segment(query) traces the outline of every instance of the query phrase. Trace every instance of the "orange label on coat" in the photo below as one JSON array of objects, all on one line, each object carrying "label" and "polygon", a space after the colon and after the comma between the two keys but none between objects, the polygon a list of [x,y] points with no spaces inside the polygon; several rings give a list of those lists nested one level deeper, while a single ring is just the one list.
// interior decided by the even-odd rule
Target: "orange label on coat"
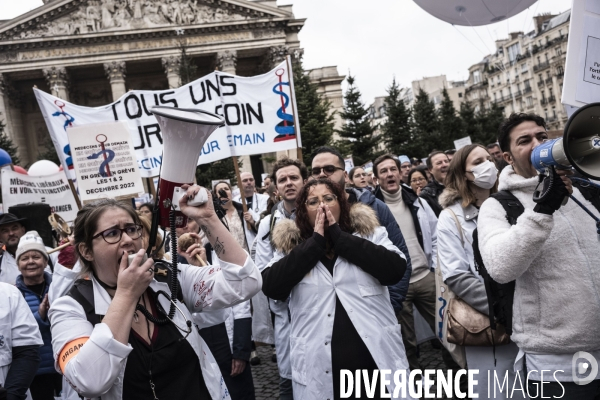
[{"label": "orange label on coat", "polygon": [[64,373],[66,366],[71,359],[79,352],[81,348],[89,339],[89,337],[83,337],[74,340],[66,344],[63,348],[59,354],[58,359],[58,363],[60,370]]}]

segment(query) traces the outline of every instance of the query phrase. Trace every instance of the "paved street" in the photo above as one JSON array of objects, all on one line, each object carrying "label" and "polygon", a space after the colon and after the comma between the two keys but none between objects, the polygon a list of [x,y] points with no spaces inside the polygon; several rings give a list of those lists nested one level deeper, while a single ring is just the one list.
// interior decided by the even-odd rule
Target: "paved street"
[{"label": "paved street", "polygon": [[[253,376],[256,393],[256,400],[279,400],[278,392],[279,393],[278,385],[279,379],[276,363],[271,361],[271,346],[260,346],[257,351],[261,359],[261,364],[257,366],[252,367]],[[434,349],[428,341],[420,346],[421,355],[419,359],[423,368],[428,369],[445,369],[440,350]]]}]

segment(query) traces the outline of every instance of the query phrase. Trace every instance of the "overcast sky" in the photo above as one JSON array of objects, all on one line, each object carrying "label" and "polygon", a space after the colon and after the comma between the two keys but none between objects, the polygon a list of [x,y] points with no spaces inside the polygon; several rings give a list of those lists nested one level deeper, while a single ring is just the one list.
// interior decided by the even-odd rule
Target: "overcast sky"
[{"label": "overcast sky", "polygon": [[[340,74],[346,75],[350,73],[356,77],[356,82],[363,95],[363,101],[368,104],[377,96],[384,95],[394,76],[401,85],[410,86],[411,82],[425,76],[446,75],[449,80],[465,80],[468,76],[468,67],[478,62],[486,55],[495,52],[494,40],[508,37],[508,32],[522,31],[527,32],[533,30],[533,15],[549,12],[556,13],[565,11],[571,7],[570,0],[539,0],[527,10],[507,20],[491,25],[475,28],[450,25],[431,16],[410,0],[278,0],[280,4],[293,4],[296,18],[307,18],[306,23],[299,36],[304,51],[304,68],[312,68],[336,65]],[[10,19],[43,4],[42,0],[2,0],[0,19]]]}]

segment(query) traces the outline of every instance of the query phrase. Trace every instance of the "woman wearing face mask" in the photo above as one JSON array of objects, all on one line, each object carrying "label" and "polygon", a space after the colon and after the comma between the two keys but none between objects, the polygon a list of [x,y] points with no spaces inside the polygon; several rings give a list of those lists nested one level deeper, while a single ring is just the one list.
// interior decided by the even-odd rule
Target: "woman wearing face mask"
[{"label": "woman wearing face mask", "polygon": [[[476,310],[489,315],[488,301],[482,277],[476,272],[472,245],[473,241],[473,232],[477,226],[477,217],[480,206],[489,196],[497,191],[497,170],[488,151],[478,143],[462,147],[454,156],[449,168],[445,183],[445,189],[438,200],[444,209],[440,214],[437,227],[438,261],[444,281],[455,294]],[[492,347],[465,346],[468,369],[479,369],[479,379],[474,391],[479,394],[479,398],[492,398],[501,399],[508,398],[507,387],[502,393],[498,390],[495,395],[492,387],[488,397],[488,370],[493,377],[495,371],[498,376],[503,378],[508,371],[508,382],[514,382],[513,364],[519,348],[513,343],[501,346],[496,346],[495,355]]]}]

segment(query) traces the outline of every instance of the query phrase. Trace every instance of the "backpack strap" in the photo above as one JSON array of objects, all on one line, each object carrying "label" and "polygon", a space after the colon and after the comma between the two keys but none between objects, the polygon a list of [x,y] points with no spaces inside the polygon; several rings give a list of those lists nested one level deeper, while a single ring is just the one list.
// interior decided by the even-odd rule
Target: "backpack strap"
[{"label": "backpack strap", "polygon": [[518,217],[525,211],[524,207],[520,201],[509,191],[503,190],[489,196],[498,201],[502,205],[506,212],[506,218],[511,225],[516,225]]},{"label": "backpack strap", "polygon": [[94,325],[101,323],[104,316],[95,313],[94,300],[93,285],[92,280],[78,279],[70,290],[67,295],[76,300],[83,308],[85,312],[87,321]]}]

